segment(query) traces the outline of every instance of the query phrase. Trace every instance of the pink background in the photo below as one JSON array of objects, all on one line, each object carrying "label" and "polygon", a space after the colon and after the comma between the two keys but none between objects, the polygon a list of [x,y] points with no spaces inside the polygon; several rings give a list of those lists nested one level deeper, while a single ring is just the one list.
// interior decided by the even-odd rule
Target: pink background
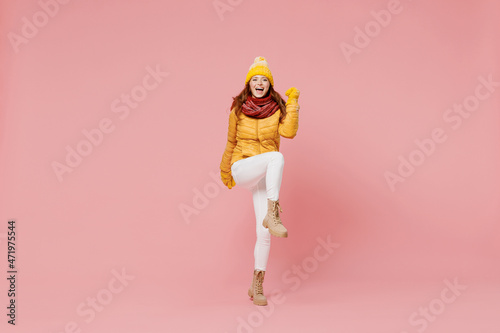
[{"label": "pink background", "polygon": [[[380,26],[370,11],[387,10],[389,1],[262,1],[219,0],[231,9],[218,15],[213,1],[70,1],[44,22],[39,1],[0,1],[1,71],[0,267],[3,275],[7,269],[5,236],[8,218],[17,220],[17,327],[6,324],[7,280],[0,282],[1,332],[62,333],[71,321],[78,327],[65,332],[345,332],[362,333],[465,332],[498,333],[500,329],[500,241],[500,148],[499,86],[455,129],[443,118],[449,108],[472,98],[481,76],[500,83],[499,1],[488,0],[466,1],[401,0],[397,11]],[[253,271],[254,219],[250,193],[240,188],[222,189],[210,174],[217,173],[225,143],[231,98],[240,92],[249,66],[259,54],[267,58],[274,77],[276,90],[282,94],[293,85],[301,91],[299,132],[295,140],[281,140],[286,162],[280,201],[289,239],[273,239],[264,291],[283,290],[284,301],[261,312],[245,296]],[[65,163],[66,145],[74,148],[86,138],[81,131],[95,129],[106,117],[114,126],[71,173],[65,173],[59,182],[51,163]],[[390,188],[383,174],[398,173],[399,157],[420,156],[415,140],[430,139],[434,128],[440,128],[446,137],[409,177]],[[169,73],[123,120],[110,105],[142,84],[148,66]],[[133,279],[88,322],[75,310],[90,297],[103,296],[114,272],[124,269]],[[446,281],[457,281],[467,288],[425,326],[411,323],[408,318],[422,307],[438,305]],[[21,36],[25,17],[32,22],[34,14],[40,21],[37,33],[15,48],[9,40],[9,32]],[[355,45],[356,28],[372,27],[370,41],[346,58],[340,45]],[[316,246],[328,237],[340,246],[323,262],[313,261]],[[317,262],[295,286],[283,279],[293,267]],[[192,214],[182,215],[188,206]]]}]

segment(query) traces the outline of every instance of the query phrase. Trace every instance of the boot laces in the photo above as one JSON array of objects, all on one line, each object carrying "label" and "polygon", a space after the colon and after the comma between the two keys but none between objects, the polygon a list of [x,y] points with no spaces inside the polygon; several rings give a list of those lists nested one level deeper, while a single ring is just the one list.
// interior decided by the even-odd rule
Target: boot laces
[{"label": "boot laces", "polygon": [[280,219],[279,217],[279,213],[282,212],[283,212],[279,203],[279,201],[275,201],[274,203],[273,201],[273,219],[276,225],[277,224],[282,224]]},{"label": "boot laces", "polygon": [[256,295],[263,294],[263,276],[262,271],[261,271],[257,273],[254,288],[255,288],[254,292]]}]

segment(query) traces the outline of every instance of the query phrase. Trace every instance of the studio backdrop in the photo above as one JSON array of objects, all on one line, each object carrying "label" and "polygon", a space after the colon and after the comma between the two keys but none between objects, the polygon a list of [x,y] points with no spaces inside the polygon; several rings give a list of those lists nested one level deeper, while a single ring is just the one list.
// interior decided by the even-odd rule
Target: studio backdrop
[{"label": "studio backdrop", "polygon": [[[497,333],[500,289],[500,144],[499,1],[405,0],[269,1],[206,0],[200,1],[23,0],[0,2],[0,247],[2,332],[68,333],[73,332],[337,332],[468,332]],[[295,139],[280,139],[285,162],[280,198],[288,239],[273,238],[264,291],[283,293],[272,304],[253,318],[255,307],[245,298],[253,270],[255,226],[251,192],[237,186],[230,190],[221,183],[219,166],[226,143],[231,99],[242,91],[248,69],[258,55],[266,58],[282,98],[289,87],[300,89],[299,128]],[[443,291],[444,300],[430,304],[441,317],[411,316]],[[367,316],[357,310],[387,311],[383,317]]]}]

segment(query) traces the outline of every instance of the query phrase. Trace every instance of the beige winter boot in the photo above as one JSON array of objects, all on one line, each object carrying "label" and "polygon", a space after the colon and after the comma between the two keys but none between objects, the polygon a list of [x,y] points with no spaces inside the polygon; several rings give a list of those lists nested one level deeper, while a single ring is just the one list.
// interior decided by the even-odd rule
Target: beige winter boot
[{"label": "beige winter boot", "polygon": [[255,270],[254,271],[252,284],[248,291],[248,294],[251,299],[253,299],[253,303],[256,305],[260,305],[262,306],[267,305],[267,300],[263,293],[263,284],[265,273],[265,271]]},{"label": "beige winter boot", "polygon": [[279,237],[287,237],[288,235],[287,229],[283,225],[281,220],[279,216],[279,211],[283,212],[279,204],[279,200],[275,201],[268,199],[268,210],[267,214],[264,219],[263,224],[264,227],[269,229],[270,234]]}]

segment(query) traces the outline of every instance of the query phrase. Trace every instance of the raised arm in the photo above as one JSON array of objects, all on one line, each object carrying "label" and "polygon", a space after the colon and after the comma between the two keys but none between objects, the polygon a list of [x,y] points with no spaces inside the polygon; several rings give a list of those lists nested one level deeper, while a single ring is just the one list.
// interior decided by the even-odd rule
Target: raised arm
[{"label": "raised arm", "polygon": [[288,89],[286,93],[288,97],[286,104],[286,110],[287,114],[282,123],[279,124],[279,134],[286,138],[294,138],[298,130],[298,125],[299,111],[300,107],[298,103],[298,98],[301,92],[293,87]]}]

